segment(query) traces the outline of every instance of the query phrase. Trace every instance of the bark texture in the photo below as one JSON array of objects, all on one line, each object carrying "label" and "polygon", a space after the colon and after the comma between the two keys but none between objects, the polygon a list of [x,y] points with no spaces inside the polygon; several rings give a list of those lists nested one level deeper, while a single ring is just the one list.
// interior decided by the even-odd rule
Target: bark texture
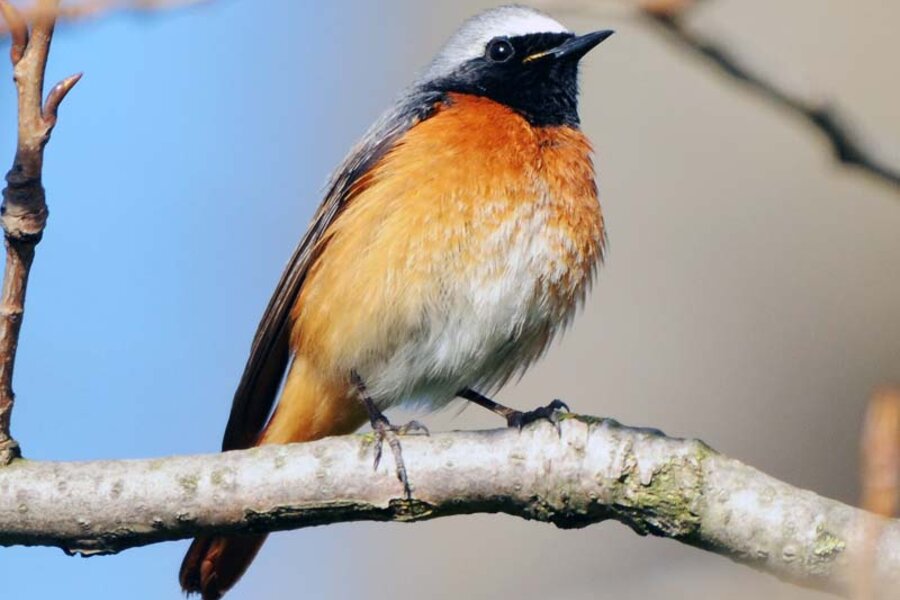
[{"label": "bark texture", "polygon": [[34,258],[35,247],[41,239],[47,220],[48,212],[42,180],[43,152],[55,125],[60,104],[81,76],[73,75],[55,85],[43,102],[44,75],[54,29],[59,0],[38,0],[35,4],[34,23],[30,30],[26,21],[16,8],[6,0],[0,0],[0,21],[8,26],[11,38],[10,55],[17,95],[18,119],[16,151],[12,166],[5,178],[7,183],[3,190],[0,208],[0,221],[5,237],[6,259],[2,285],[0,289],[0,467],[20,455],[19,445],[10,433],[11,414],[14,406],[13,375],[30,269]]},{"label": "bark texture", "polygon": [[261,532],[361,520],[409,522],[459,514],[502,513],[552,523],[562,528],[578,528],[614,518],[640,534],[667,537],[729,557],[792,582],[844,594],[851,593],[852,567],[867,544],[866,531],[880,530],[874,567],[876,586],[888,598],[888,590],[900,590],[900,524],[788,485],[714,451],[700,441],[670,438],[655,430],[624,427],[613,421],[573,416],[562,421],[561,436],[549,423],[538,423],[520,431],[509,429],[405,437],[402,442],[415,500],[407,502],[390,464],[372,472],[372,436],[364,435],[338,437],[307,444],[266,447],[222,454],[139,460],[73,463],[16,461],[0,472],[0,545],[47,545],[86,555],[114,553],[132,547],[213,532]]}]

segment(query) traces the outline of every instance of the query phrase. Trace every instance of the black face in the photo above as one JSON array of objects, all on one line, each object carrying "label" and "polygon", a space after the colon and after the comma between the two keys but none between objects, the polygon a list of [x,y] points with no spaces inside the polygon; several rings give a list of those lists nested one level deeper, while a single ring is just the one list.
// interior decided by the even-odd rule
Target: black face
[{"label": "black face", "polygon": [[537,126],[560,125],[577,126],[578,60],[604,37],[588,38],[594,34],[577,38],[572,33],[540,33],[509,38],[499,36],[488,43],[483,56],[469,61],[450,75],[430,83],[428,87],[436,91],[468,93],[487,97],[508,106],[521,114],[532,124]]}]

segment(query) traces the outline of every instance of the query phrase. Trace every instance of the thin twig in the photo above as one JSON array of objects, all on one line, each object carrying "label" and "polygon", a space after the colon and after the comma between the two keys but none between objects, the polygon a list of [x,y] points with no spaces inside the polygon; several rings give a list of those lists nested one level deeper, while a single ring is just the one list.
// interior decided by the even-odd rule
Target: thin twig
[{"label": "thin twig", "polygon": [[684,25],[679,15],[657,13],[644,10],[642,13],[647,21],[655,25],[672,41],[704,59],[722,74],[744,85],[749,90],[778,107],[802,118],[824,135],[831,146],[835,158],[841,163],[858,169],[900,190],[900,167],[889,165],[878,158],[865,145],[836,109],[826,103],[813,103],[797,97],[751,69],[735,54],[722,45],[691,30]]},{"label": "thin twig", "polygon": [[7,0],[0,0],[0,11],[12,33],[13,45],[11,56],[18,100],[18,143],[12,167],[6,176],[0,219],[5,235],[6,261],[0,301],[0,466],[5,465],[20,454],[18,443],[10,436],[10,422],[14,401],[12,381],[29,273],[34,256],[34,251],[42,236],[48,214],[42,182],[43,151],[55,124],[58,105],[80,76],[73,76],[58,84],[45,105],[42,100],[45,68],[54,29],[58,0],[38,0],[34,10],[34,23],[29,36],[25,20]]},{"label": "thin twig", "polygon": [[[609,420],[572,416],[562,421],[560,433],[547,421],[523,428],[408,436],[402,442],[414,498],[407,500],[390,464],[372,472],[372,434],[331,438],[313,443],[273,446],[209,455],[143,460],[76,463],[15,462],[0,473],[0,545],[42,545],[59,547],[70,553],[103,554],[154,543],[212,533],[249,533],[364,520],[409,522],[452,515],[500,512],[575,529],[614,518],[640,533],[671,538],[807,586],[848,594],[852,586],[848,568],[861,553],[866,515],[863,511],[788,485],[718,453],[699,441],[670,438],[655,430],[627,428]],[[900,586],[900,522],[884,519],[873,571],[886,599]]]},{"label": "thin twig", "polygon": [[664,35],[666,39],[704,61],[720,74],[738,82],[756,95],[792,115],[803,119],[823,136],[830,144],[835,159],[842,164],[853,167],[900,190],[900,165],[892,165],[877,156],[875,151],[868,147],[840,113],[831,104],[802,98],[754,70],[740,57],[721,42],[703,35],[684,25],[684,19],[691,11],[704,3],[697,0],[627,0],[604,2],[597,0],[546,0],[538,3],[542,8],[574,12],[595,11],[608,11],[630,17],[636,17]]}]

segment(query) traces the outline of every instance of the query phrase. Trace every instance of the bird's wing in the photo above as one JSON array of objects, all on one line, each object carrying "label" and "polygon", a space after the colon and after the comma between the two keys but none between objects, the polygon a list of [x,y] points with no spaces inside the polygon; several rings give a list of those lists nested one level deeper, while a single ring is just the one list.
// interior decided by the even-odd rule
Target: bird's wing
[{"label": "bird's wing", "polygon": [[327,196],[313,218],[310,226],[291,256],[262,318],[252,343],[250,355],[236,391],[222,443],[222,450],[242,449],[254,445],[268,418],[290,358],[290,313],[325,233],[352,196],[361,179],[372,167],[395,143],[399,137],[417,123],[429,117],[442,98],[440,94],[421,90],[408,93],[397,105],[377,122],[339,168],[329,184]]}]

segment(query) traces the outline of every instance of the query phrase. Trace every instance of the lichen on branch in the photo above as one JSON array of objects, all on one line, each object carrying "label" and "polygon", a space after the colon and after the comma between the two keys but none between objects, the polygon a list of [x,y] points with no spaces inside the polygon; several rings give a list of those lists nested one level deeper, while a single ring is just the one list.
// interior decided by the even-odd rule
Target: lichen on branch
[{"label": "lichen on branch", "polygon": [[[786,484],[720,454],[699,441],[670,438],[655,430],[624,427],[612,420],[573,416],[563,421],[561,435],[547,422],[524,428],[404,437],[403,445],[414,496],[410,502],[387,464],[372,472],[370,435],[337,437],[306,444],[271,446],[223,454],[143,460],[66,463],[19,461],[0,471],[0,545],[47,545],[86,555],[114,553],[128,548],[210,532],[250,533],[362,520],[410,522],[462,514],[505,513],[566,528],[583,527],[614,518],[640,534],[667,537],[723,555],[788,580],[841,593],[849,593],[851,578],[848,568],[862,550],[867,522],[878,517]],[[881,518],[875,573],[884,590],[900,587],[900,522]]]}]

